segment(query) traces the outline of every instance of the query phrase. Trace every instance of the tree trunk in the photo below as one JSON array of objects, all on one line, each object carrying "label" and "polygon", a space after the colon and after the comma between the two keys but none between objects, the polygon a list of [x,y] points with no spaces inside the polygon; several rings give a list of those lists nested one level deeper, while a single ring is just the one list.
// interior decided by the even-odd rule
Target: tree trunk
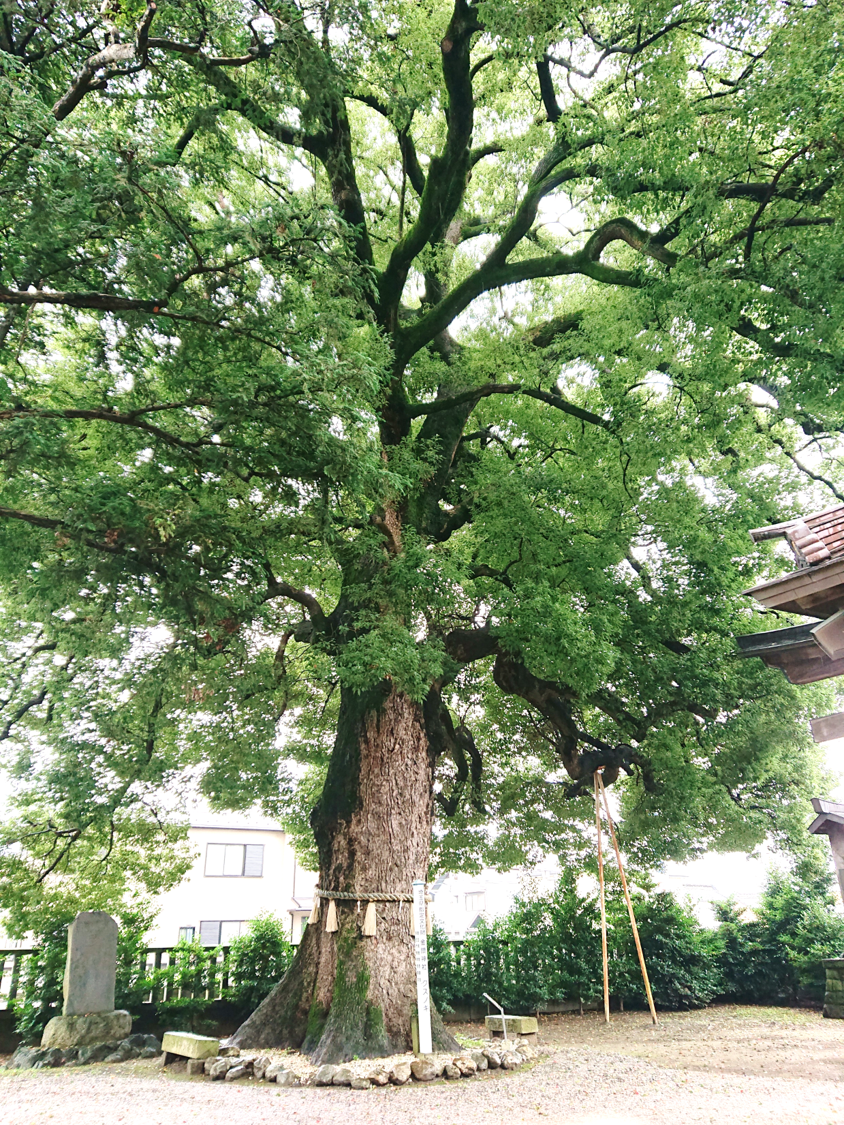
[{"label": "tree trunk", "polygon": [[[320,887],[328,891],[410,893],[413,880],[427,878],[433,808],[433,767],[420,706],[386,682],[378,688],[359,695],[343,690],[337,735],[323,792],[311,818],[320,857]],[[308,927],[293,962],[282,981],[237,1031],[232,1042],[247,1048],[279,1046],[300,1048],[319,1063],[385,1055],[411,1049],[411,1018],[416,1006],[415,969],[408,903],[377,903],[377,936],[361,935],[366,901],[336,900],[338,932],[324,932],[328,903],[322,900],[319,923]],[[443,1049],[457,1046],[432,1011],[434,1042]]]}]

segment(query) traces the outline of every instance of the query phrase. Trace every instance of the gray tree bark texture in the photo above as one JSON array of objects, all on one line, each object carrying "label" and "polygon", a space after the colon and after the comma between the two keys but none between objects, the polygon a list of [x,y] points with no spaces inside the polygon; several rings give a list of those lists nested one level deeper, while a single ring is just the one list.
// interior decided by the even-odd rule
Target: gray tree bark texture
[{"label": "gray tree bark texture", "polygon": [[[420,706],[387,683],[365,694],[343,693],[337,736],[323,792],[311,818],[319,851],[321,888],[328,891],[410,893],[413,880],[427,878],[433,808],[433,764]],[[337,900],[337,932],[325,932],[327,902],[322,902],[319,923],[308,927],[295,958],[284,978],[234,1035],[233,1042],[243,1048],[298,1047],[318,1063],[387,1055],[411,1049],[411,1020],[416,1008],[416,980],[409,903],[377,903],[377,935],[369,938],[361,934],[366,902]],[[437,1013],[432,1013],[434,1043],[443,1049],[457,1049]]]}]

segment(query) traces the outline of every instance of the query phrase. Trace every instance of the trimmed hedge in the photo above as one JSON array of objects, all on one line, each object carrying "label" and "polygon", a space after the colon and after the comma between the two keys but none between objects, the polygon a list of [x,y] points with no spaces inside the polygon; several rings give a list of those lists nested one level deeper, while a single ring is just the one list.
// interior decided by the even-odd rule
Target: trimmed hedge
[{"label": "trimmed hedge", "polygon": [[[824,989],[823,959],[844,954],[844,918],[835,911],[828,872],[807,861],[788,874],[771,873],[756,917],[747,921],[735,903],[725,902],[716,908],[720,926],[715,931],[701,927],[690,908],[668,892],[635,891],[634,908],[655,1001],[659,1008],[670,1010],[700,1008],[714,999],[762,1003],[791,1003],[799,998],[821,1001]],[[565,875],[551,895],[541,899],[517,900],[509,915],[490,924],[482,922],[471,937],[454,947],[436,927],[430,946],[430,975],[433,1000],[442,1011],[479,1002],[486,991],[512,1012],[529,1012],[549,1001],[591,1002],[602,995],[600,916],[597,894],[578,892],[574,879]],[[646,1000],[627,912],[618,887],[610,885],[607,900],[610,988],[612,996],[627,1006],[645,1006]]]}]

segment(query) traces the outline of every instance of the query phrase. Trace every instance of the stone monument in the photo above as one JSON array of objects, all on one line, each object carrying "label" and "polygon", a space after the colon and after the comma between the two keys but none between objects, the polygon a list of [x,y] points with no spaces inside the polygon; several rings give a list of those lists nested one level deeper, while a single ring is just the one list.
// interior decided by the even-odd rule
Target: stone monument
[{"label": "stone monument", "polygon": [[67,956],[63,988],[63,1015],[54,1017],[46,1026],[41,1041],[41,1046],[65,1048],[121,1040],[130,1034],[132,1019],[128,1012],[114,1009],[117,934],[118,926],[115,920],[104,911],[80,912],[69,928]]}]

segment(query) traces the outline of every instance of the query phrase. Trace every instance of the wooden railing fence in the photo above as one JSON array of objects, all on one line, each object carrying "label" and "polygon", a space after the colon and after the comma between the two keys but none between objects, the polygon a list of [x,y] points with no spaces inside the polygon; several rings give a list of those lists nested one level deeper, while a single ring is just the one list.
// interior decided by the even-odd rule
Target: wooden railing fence
[{"label": "wooden railing fence", "polygon": [[[173,988],[160,971],[170,967],[173,947],[149,947],[142,953],[138,966],[138,979],[158,978],[158,983],[145,995],[143,1003],[154,1004],[177,998],[204,998],[210,1000],[222,999],[230,984],[230,946],[219,947],[210,966],[201,968],[192,983],[185,985],[184,980],[180,986]],[[26,960],[33,954],[34,949],[30,947],[0,948],[0,1011],[8,1009],[19,994]]]}]

